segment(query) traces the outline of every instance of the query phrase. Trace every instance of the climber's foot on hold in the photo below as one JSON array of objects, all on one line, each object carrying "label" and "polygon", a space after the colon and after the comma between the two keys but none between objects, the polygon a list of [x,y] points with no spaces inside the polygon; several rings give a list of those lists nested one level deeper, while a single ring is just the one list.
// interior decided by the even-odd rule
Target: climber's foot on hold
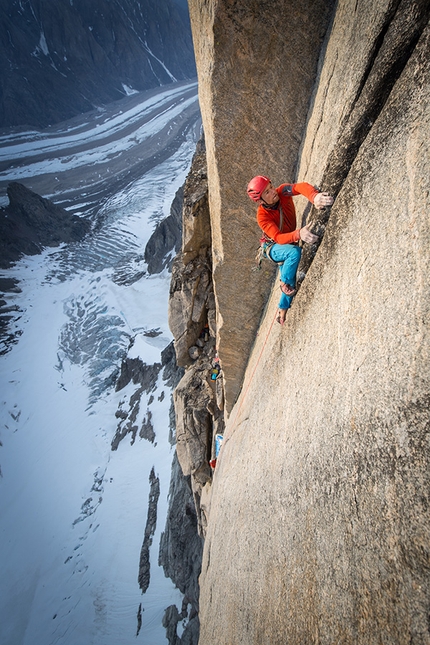
[{"label": "climber's foot on hold", "polygon": [[285,323],[286,315],[288,310],[286,309],[279,309],[278,312],[276,320],[281,326]]},{"label": "climber's foot on hold", "polygon": [[296,291],[296,289],[290,285],[282,282],[281,280],[280,287],[281,291],[286,295],[289,296],[291,296],[295,295]]}]

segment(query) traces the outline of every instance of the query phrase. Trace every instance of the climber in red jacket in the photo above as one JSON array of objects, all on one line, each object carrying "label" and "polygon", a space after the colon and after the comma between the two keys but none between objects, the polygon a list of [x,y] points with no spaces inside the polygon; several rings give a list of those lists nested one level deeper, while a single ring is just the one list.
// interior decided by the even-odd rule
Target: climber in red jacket
[{"label": "climber in red jacket", "polygon": [[301,255],[301,248],[297,245],[300,240],[312,244],[319,238],[311,232],[309,225],[299,229],[296,228],[296,213],[292,197],[300,194],[305,196],[316,208],[321,209],[333,203],[333,197],[325,192],[321,192],[308,183],[304,182],[292,184],[281,184],[278,188],[274,188],[269,178],[264,176],[256,176],[248,184],[247,193],[252,200],[259,204],[257,212],[257,221],[263,232],[263,236],[260,241],[262,254],[280,265],[280,287],[282,292],[277,319],[281,326],[285,321],[286,313],[296,292],[296,274]]}]

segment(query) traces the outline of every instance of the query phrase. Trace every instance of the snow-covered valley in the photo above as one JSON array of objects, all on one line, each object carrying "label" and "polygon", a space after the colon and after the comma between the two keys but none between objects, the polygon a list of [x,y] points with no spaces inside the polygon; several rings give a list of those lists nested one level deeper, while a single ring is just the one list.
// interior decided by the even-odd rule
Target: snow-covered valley
[{"label": "snow-covered valley", "polygon": [[[146,365],[161,364],[161,353],[173,339],[166,323],[170,273],[149,275],[142,254],[157,222],[168,216],[175,193],[185,180],[200,130],[196,83],[180,83],[132,100],[119,109],[117,104],[105,112],[101,123],[99,111],[80,125],[75,121],[44,133],[11,133],[0,138],[1,186],[12,180],[23,181],[32,189],[80,214],[97,213],[98,227],[82,242],[44,250],[43,254],[24,258],[0,275],[18,281],[19,290],[6,292],[11,342],[3,344],[0,360],[1,383],[0,488],[0,638],[2,645],[124,645],[136,641],[151,645],[167,643],[162,617],[169,604],[181,606],[182,596],[158,564],[158,550],[166,516],[173,448],[169,439],[170,390],[160,368],[154,385],[140,393],[140,403],[132,423],[138,430],[125,436],[114,452],[110,446],[121,421],[121,412],[129,409],[138,387],[131,381],[117,392],[115,386],[124,358],[138,358]],[[150,542],[150,583],[144,595],[138,585],[139,558],[144,537],[153,475],[159,480],[157,523]],[[155,436],[151,442],[139,429],[150,422]]]}]

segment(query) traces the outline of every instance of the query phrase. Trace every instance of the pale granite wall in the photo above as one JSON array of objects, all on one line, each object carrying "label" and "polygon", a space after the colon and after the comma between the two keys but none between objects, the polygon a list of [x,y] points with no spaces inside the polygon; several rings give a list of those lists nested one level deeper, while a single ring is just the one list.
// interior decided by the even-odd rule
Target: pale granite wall
[{"label": "pale granite wall", "polygon": [[[270,297],[247,368],[240,397],[231,412],[213,481],[202,489],[206,508],[210,508],[200,586],[200,645],[293,645],[314,644],[389,645],[430,644],[429,403],[430,346],[429,331],[430,166],[429,162],[430,94],[428,2],[339,1],[323,50],[297,164],[300,178],[333,184],[336,196],[335,206],[318,221],[325,236],[314,257],[307,252],[306,275],[283,329],[274,322],[278,292]],[[212,230],[222,251],[214,276],[219,319],[225,326],[232,317],[232,278],[227,296],[221,272],[234,272],[238,259],[227,242],[235,209],[224,229],[223,192],[228,204],[235,198],[229,172],[242,157],[240,146],[230,148],[230,161],[220,156],[226,134],[215,117],[224,110],[217,92],[201,100],[209,153],[209,183]],[[197,9],[209,12],[214,23],[222,4],[224,30],[243,15],[245,3],[190,1],[194,34],[199,20]],[[244,335],[253,340],[257,299],[244,297],[238,283],[234,302],[240,304]],[[294,161],[283,167],[285,137],[277,121],[274,129],[280,145],[269,171],[282,181],[281,168],[293,173]],[[243,132],[243,121],[257,122],[251,94],[243,100],[237,132]],[[241,366],[227,361],[224,378],[238,379]],[[259,23],[271,22],[268,3],[261,3]],[[231,87],[242,82],[227,58]],[[209,74],[215,63],[197,58],[198,66]],[[246,168],[252,167],[253,156],[248,142]],[[222,40],[216,64],[230,45]],[[249,213],[244,197],[237,211]],[[286,75],[273,81],[274,94]],[[272,114],[276,120],[278,101],[272,101]],[[250,214],[242,230],[252,230]],[[235,391],[232,383],[229,395],[232,403]],[[241,346],[247,359],[245,340]]]},{"label": "pale granite wall", "polygon": [[211,214],[213,267],[217,312],[217,348],[224,368],[226,408],[229,412],[239,393],[246,363],[255,335],[273,275],[273,269],[267,266],[260,274],[252,270],[260,236],[255,221],[255,209],[246,196],[247,183],[255,174],[270,174],[276,182],[292,180],[311,95],[317,71],[317,63],[323,37],[326,31],[333,3],[325,0],[276,2],[217,0],[189,0],[193,37],[198,70],[199,96],[207,147],[209,202]]}]

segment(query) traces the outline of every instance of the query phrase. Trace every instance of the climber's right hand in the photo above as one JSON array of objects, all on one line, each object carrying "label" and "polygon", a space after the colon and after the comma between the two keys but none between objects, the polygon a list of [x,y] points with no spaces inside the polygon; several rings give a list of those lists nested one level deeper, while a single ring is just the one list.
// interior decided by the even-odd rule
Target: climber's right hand
[{"label": "climber's right hand", "polygon": [[304,242],[311,244],[313,244],[317,242],[319,238],[309,230],[311,225],[307,225],[301,229],[300,230],[300,239]]}]

